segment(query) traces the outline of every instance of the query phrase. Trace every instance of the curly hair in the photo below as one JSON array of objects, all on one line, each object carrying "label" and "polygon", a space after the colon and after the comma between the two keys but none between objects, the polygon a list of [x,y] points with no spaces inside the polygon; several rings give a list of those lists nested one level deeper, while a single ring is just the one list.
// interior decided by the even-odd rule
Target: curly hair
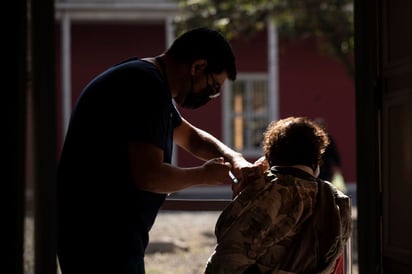
[{"label": "curly hair", "polygon": [[289,117],[281,120],[271,122],[264,133],[263,138],[263,151],[266,159],[270,166],[279,166],[302,165],[308,166],[315,170],[318,164],[320,164],[322,155],[329,143],[329,138],[326,131],[318,124],[306,117]]}]

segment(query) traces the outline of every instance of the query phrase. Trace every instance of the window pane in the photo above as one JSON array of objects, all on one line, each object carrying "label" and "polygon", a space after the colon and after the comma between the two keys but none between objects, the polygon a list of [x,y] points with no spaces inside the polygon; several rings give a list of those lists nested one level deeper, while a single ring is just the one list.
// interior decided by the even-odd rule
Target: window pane
[{"label": "window pane", "polygon": [[245,110],[245,97],[246,83],[242,81],[238,81],[240,82],[236,82],[233,84],[233,88],[232,95],[233,93],[232,102],[232,108],[235,115],[238,114],[242,114]]},{"label": "window pane", "polygon": [[230,144],[234,149],[248,153],[250,155],[259,155],[262,153],[261,148],[262,137],[267,125],[269,112],[268,107],[268,94],[267,79],[258,74],[255,78],[253,75],[249,75],[244,78],[239,77],[231,86],[231,91],[228,98],[230,110],[226,119],[229,119],[228,124],[229,125],[228,132],[230,132]]},{"label": "window pane", "polygon": [[266,115],[267,115],[267,86],[266,81],[254,81],[252,84],[253,94],[252,99],[253,97],[253,110],[255,114]]},{"label": "window pane", "polygon": [[244,121],[243,114],[245,110],[245,82],[235,82],[233,86],[232,109],[233,113],[232,120],[232,126],[233,138],[232,144],[236,150],[240,151],[244,149]]},{"label": "window pane", "polygon": [[261,147],[263,132],[267,126],[268,105],[267,101],[268,95],[267,86],[267,82],[262,80],[256,80],[251,83],[253,96],[252,97],[253,103],[252,108],[252,112],[250,116],[250,136],[249,149],[256,149]]},{"label": "window pane", "polygon": [[251,144],[252,148],[261,148],[262,139],[263,137],[263,133],[267,126],[267,119],[265,118],[256,118],[252,120],[251,125],[252,125],[250,130],[251,132]]}]

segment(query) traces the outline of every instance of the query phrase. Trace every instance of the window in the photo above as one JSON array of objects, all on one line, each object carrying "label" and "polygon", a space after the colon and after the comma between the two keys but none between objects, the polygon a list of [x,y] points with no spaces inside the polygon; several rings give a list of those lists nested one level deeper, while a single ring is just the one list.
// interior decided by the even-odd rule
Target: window
[{"label": "window", "polygon": [[270,114],[268,81],[266,74],[239,74],[236,81],[228,83],[225,88],[223,104],[224,104],[224,131],[224,139],[226,143],[236,150],[241,152],[247,157],[257,157],[262,155],[262,151],[261,144],[263,133],[266,128],[271,116]]}]

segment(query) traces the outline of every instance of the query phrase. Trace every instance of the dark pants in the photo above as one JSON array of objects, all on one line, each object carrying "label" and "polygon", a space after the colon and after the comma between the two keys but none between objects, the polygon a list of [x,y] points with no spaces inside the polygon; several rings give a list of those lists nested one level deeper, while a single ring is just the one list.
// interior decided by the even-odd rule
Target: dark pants
[{"label": "dark pants", "polygon": [[127,272],[127,274],[145,274],[145,271],[144,258],[139,257],[131,260],[129,260],[129,264]]}]

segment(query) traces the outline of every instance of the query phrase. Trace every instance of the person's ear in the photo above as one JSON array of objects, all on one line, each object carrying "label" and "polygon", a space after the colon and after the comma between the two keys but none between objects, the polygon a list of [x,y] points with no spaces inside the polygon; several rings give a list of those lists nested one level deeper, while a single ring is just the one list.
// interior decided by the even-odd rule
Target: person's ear
[{"label": "person's ear", "polygon": [[197,73],[198,73],[205,70],[207,66],[207,62],[206,59],[198,59],[194,61],[191,66],[191,74],[194,75]]}]

